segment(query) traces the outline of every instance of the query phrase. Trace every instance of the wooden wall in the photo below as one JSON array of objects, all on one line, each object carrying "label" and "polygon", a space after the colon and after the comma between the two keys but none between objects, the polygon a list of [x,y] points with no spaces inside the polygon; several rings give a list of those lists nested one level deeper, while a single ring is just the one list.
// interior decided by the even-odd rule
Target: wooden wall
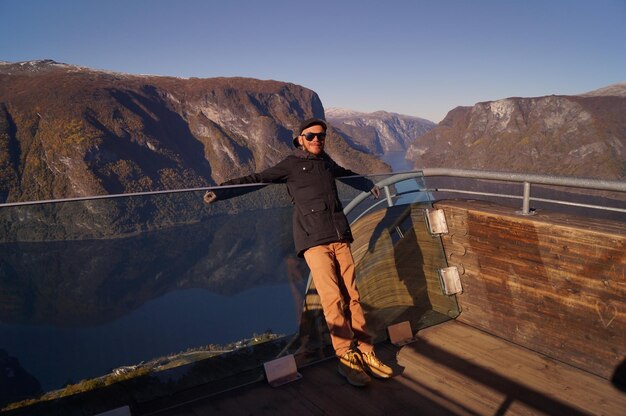
[{"label": "wooden wall", "polygon": [[626,222],[609,222],[540,211],[534,216],[522,216],[515,213],[515,209],[478,201],[451,201],[439,201],[434,206],[444,210],[450,232],[442,238],[445,252],[449,265],[459,267],[464,292],[457,297],[461,313],[457,319],[472,326],[608,379],[626,356]]}]

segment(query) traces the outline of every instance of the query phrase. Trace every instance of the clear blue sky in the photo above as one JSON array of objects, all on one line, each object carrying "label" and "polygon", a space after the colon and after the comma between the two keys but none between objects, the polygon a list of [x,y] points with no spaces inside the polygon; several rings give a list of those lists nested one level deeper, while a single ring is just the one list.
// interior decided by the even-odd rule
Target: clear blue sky
[{"label": "clear blue sky", "polygon": [[193,77],[240,76],[291,82],[310,88],[318,93],[325,107],[339,107],[368,112],[384,110],[422,117],[438,122],[454,107],[514,96],[532,97],[554,94],[575,94],[626,81],[626,0],[484,0],[329,1],[265,0],[0,0],[0,60],[15,62],[38,59],[47,59],[100,69],[131,73]]}]

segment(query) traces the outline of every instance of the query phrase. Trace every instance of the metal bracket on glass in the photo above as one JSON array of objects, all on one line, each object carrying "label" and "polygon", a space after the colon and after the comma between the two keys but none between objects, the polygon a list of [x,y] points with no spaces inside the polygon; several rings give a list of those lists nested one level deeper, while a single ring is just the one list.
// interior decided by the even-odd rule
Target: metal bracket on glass
[{"label": "metal bracket on glass", "polygon": [[387,327],[387,329],[390,341],[393,345],[401,346],[417,341],[417,339],[412,332],[411,326],[409,321],[404,321]]},{"label": "metal bracket on glass", "polygon": [[462,287],[460,277],[457,266],[452,266],[450,267],[443,268],[438,271],[441,286],[445,295],[450,295],[456,294],[462,292]]},{"label": "metal bracket on glass", "polygon": [[302,375],[298,372],[294,356],[291,354],[286,356],[264,363],[264,367],[268,383],[273,387],[277,387],[293,381],[301,379]]},{"label": "metal bracket on glass", "polygon": [[448,228],[446,220],[444,211],[442,209],[432,210],[425,210],[427,222],[429,230],[432,235],[440,235],[448,233]]}]

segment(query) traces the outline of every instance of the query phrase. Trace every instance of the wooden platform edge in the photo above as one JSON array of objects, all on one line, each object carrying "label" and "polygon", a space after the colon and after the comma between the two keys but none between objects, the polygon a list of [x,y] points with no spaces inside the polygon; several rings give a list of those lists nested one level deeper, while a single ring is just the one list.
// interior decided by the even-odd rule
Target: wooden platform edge
[{"label": "wooden platform edge", "polygon": [[557,213],[544,212],[529,217],[516,214],[514,209],[480,201],[451,200],[435,202],[435,207],[444,210],[449,231],[442,239],[448,264],[459,268],[463,292],[457,298],[461,312],[458,320],[502,338],[605,378],[610,379],[626,358],[626,223],[588,219]]}]

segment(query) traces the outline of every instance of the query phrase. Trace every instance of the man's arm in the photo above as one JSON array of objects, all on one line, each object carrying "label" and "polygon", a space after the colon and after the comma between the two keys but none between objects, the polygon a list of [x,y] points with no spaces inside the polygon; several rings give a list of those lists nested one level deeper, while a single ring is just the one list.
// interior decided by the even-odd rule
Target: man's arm
[{"label": "man's arm", "polygon": [[[245,184],[272,183],[281,183],[286,181],[288,174],[287,163],[285,159],[282,162],[259,173],[255,173],[237,178],[234,178],[220,184],[219,186],[223,186]],[[205,203],[209,204],[219,199],[227,199],[242,195],[263,188],[261,187],[250,188],[246,187],[236,188],[215,190],[206,192],[203,199]]]},{"label": "man's arm", "polygon": [[[357,178],[342,179],[341,181],[351,186],[364,192],[370,192],[377,200],[380,196],[380,188],[374,184],[371,180],[365,177],[359,177]],[[349,176],[358,176],[359,174],[354,172],[339,165],[335,162],[329,157],[329,160],[331,164],[334,176],[338,178]]]}]

